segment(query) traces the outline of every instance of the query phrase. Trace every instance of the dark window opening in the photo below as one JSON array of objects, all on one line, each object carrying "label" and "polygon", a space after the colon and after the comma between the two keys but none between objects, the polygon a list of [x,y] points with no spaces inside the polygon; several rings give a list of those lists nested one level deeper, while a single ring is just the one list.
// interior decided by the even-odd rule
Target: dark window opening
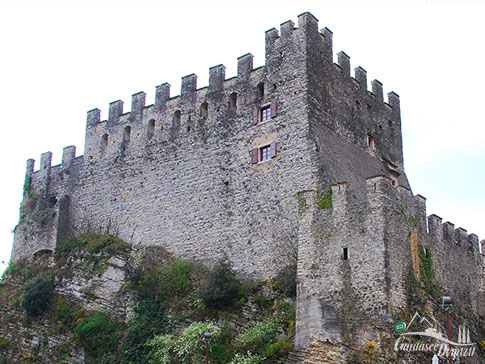
[{"label": "dark window opening", "polygon": [[200,116],[203,117],[207,117],[208,115],[208,104],[209,103],[205,102],[201,104],[200,111]]},{"label": "dark window opening", "polygon": [[262,82],[257,85],[258,93],[258,97],[260,97],[260,98],[264,96],[264,83]]},{"label": "dark window opening", "polygon": [[229,97],[229,107],[232,108],[236,108],[237,102],[237,93],[232,93]]},{"label": "dark window opening", "polygon": [[104,151],[107,148],[108,144],[108,134],[104,134],[101,139],[101,147]]},{"label": "dark window opening", "polygon": [[181,112],[182,111],[178,110],[176,111],[175,112],[173,118],[173,123],[176,125],[180,124],[181,120]]},{"label": "dark window opening", "polygon": [[154,134],[155,130],[155,121],[156,120],[152,119],[150,121],[149,119],[148,128],[148,135],[150,136]]},{"label": "dark window opening", "polygon": [[131,135],[131,128],[130,126],[126,126],[124,129],[123,141],[125,142],[125,143],[130,141]]},{"label": "dark window opening", "polygon": [[344,247],[343,250],[343,255],[342,253],[343,260],[348,260],[349,258],[349,251],[347,247]]}]

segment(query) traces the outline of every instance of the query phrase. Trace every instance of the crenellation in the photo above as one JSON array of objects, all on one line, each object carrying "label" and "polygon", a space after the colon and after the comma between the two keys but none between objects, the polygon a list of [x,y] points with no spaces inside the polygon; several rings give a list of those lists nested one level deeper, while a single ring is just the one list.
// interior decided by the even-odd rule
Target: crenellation
[{"label": "crenellation", "polygon": [[40,170],[50,170],[52,161],[52,154],[50,151],[42,154],[41,153],[40,166]]},{"label": "crenellation", "polygon": [[120,117],[123,113],[123,105],[124,105],[123,101],[119,100],[115,101],[114,101],[109,104],[109,112],[108,121],[111,122],[118,122],[120,118]]},{"label": "crenellation", "polygon": [[193,74],[191,74],[183,77],[182,76],[181,94],[180,92],[181,102],[184,103],[195,103],[196,98],[197,86],[197,75]]},{"label": "crenellation", "polygon": [[383,95],[383,91],[382,84],[379,80],[375,79],[376,80],[371,81],[372,88],[372,92],[375,96],[375,98],[379,103],[383,103],[384,102]]},{"label": "crenellation", "polygon": [[323,54],[322,54],[324,62],[327,64],[329,64],[333,63],[333,33],[329,28],[325,27],[324,28],[320,30],[320,32],[323,37]]},{"label": "crenellation", "polygon": [[97,108],[96,108],[87,112],[87,127],[89,127],[96,126],[101,120],[101,110]]},{"label": "crenellation", "polygon": [[393,91],[392,91],[387,94],[388,98],[388,103],[391,107],[392,105],[393,112],[394,114],[399,115],[400,115],[400,98],[398,94]]},{"label": "crenellation", "polygon": [[308,36],[312,36],[318,34],[318,19],[312,14],[308,12],[305,12],[299,15],[298,16],[298,27],[302,29],[307,35]]},{"label": "crenellation", "polygon": [[141,121],[141,120],[143,116],[143,109],[145,108],[146,98],[146,93],[142,91],[132,95],[132,97],[130,119],[132,122],[136,122]]},{"label": "crenellation", "polygon": [[441,241],[443,234],[442,218],[434,214],[428,216],[428,230],[429,234],[438,240]]},{"label": "crenellation", "polygon": [[219,91],[223,90],[225,78],[225,73],[226,67],[222,64],[215,66],[209,68],[209,92],[218,91]]},{"label": "crenellation", "polygon": [[341,68],[344,76],[345,78],[349,78],[350,76],[350,57],[343,51],[342,51],[337,54],[338,58],[338,64]]},{"label": "crenellation", "polygon": [[367,90],[367,71],[363,68],[360,66],[359,66],[355,68],[354,69],[355,78],[358,82],[359,80],[360,88],[361,89],[366,92]]},{"label": "crenellation", "polygon": [[168,83],[163,83],[163,84],[156,86],[155,106],[157,111],[159,112],[163,112],[166,110],[167,102],[170,98],[170,89],[171,85]]},{"label": "crenellation", "polygon": [[449,222],[446,222],[442,225],[443,229],[443,239],[449,242],[455,242],[455,228],[453,223]]},{"label": "crenellation", "polygon": [[28,159],[26,163],[26,167],[25,180],[27,181],[33,174],[34,173],[35,161],[35,160],[31,158],[29,159]]},{"label": "crenellation", "polygon": [[479,238],[476,234],[472,233],[468,235],[467,240],[470,248],[476,252],[477,254],[479,251]]},{"label": "crenellation", "polygon": [[65,168],[69,168],[74,160],[76,156],[76,147],[71,145],[64,148],[63,147],[62,162],[62,167]]},{"label": "crenellation", "polygon": [[455,238],[455,242],[459,245],[464,246],[467,241],[468,233],[467,235],[467,230],[464,229],[460,227],[456,229],[455,230],[455,235],[454,233]]},{"label": "crenellation", "polygon": [[249,79],[250,74],[253,70],[253,60],[254,56],[250,53],[245,54],[245,55],[238,57],[237,62],[237,78],[239,82],[247,82],[248,77]]},{"label": "crenellation", "polygon": [[293,31],[295,28],[295,24],[292,20],[288,20],[280,25],[280,29],[281,39],[287,40],[291,39],[292,35],[293,35]]},{"label": "crenellation", "polygon": [[266,65],[268,65],[277,39],[279,38],[279,33],[277,29],[275,28],[271,28],[265,32],[265,61]]}]

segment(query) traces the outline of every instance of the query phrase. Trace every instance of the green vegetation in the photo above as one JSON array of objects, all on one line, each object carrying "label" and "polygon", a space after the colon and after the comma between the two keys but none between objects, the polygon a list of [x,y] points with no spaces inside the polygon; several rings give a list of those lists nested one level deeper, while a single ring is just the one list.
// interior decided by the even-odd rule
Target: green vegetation
[{"label": "green vegetation", "polygon": [[105,312],[95,311],[89,316],[81,320],[75,329],[79,341],[88,355],[94,359],[104,359],[110,356],[115,351],[118,339],[117,329],[111,317]]},{"label": "green vegetation", "polygon": [[308,206],[306,201],[299,191],[294,194],[297,201],[297,203],[298,217],[301,218],[308,208],[310,206]]},{"label": "green vegetation", "polygon": [[[0,303],[21,315],[21,306],[28,314],[22,325],[29,325],[35,332],[37,323],[51,322],[45,335],[49,337],[61,334],[70,340],[53,345],[47,340],[43,340],[27,354],[9,338],[9,349],[17,357],[25,358],[24,362],[71,362],[82,348],[89,362],[117,364],[201,363],[205,356],[205,343],[201,340],[204,332],[211,332],[210,357],[212,362],[222,364],[268,364],[283,360],[291,347],[294,334],[295,305],[285,297],[286,287],[295,283],[296,267],[285,267],[278,276],[270,280],[239,282],[229,260],[221,259],[211,270],[187,260],[173,258],[162,247],[144,247],[135,260],[130,255],[130,246],[113,236],[86,234],[58,245],[54,255],[55,265],[50,254],[36,256],[33,262],[21,260],[11,262],[0,284]],[[101,310],[88,311],[83,308],[88,303],[105,304],[95,296],[101,294],[92,280],[98,270],[101,275],[114,253],[126,262],[127,280],[118,293],[120,300],[130,300],[131,309],[128,317],[115,317],[113,312]],[[83,283],[80,298],[67,297],[55,292],[54,283],[64,286],[71,277],[76,280],[80,278]],[[46,306],[33,304],[40,299]],[[3,325],[10,318],[4,317],[0,321]],[[0,343],[5,347],[5,340]]]},{"label": "green vegetation", "polygon": [[435,275],[433,267],[431,249],[426,249],[419,243],[419,252],[420,264],[421,280],[423,284],[425,290],[434,298],[439,301],[441,294],[441,290],[435,282]]},{"label": "green vegetation", "polygon": [[207,307],[215,309],[220,309],[231,306],[238,297],[241,284],[237,279],[233,270],[231,262],[227,258],[223,258],[216,263],[214,267],[209,273],[205,285],[201,287],[198,293],[199,297]]},{"label": "green vegetation", "polygon": [[296,297],[296,291],[297,283],[296,279],[297,269],[296,259],[294,263],[287,266],[277,274],[277,276],[273,278],[273,283],[272,288],[287,297]]},{"label": "green vegetation", "polygon": [[28,317],[35,317],[40,315],[49,308],[55,294],[54,285],[51,279],[46,276],[38,276],[27,283],[23,289],[21,300],[21,306]]},{"label": "green vegetation", "polygon": [[320,190],[321,189],[317,188],[316,193],[316,204],[318,209],[320,210],[332,208],[332,191],[331,186],[332,188],[332,182],[327,188],[324,194],[322,195]]}]

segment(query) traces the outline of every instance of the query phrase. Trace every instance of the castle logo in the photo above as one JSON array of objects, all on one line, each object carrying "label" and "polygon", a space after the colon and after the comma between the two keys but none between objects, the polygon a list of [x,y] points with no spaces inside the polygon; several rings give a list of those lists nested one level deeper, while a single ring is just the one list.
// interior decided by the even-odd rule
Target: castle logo
[{"label": "castle logo", "polygon": [[[394,351],[413,352],[430,352],[441,358],[449,358],[450,352],[453,359],[468,357],[473,356],[476,352],[477,348],[477,344],[471,342],[469,329],[464,325],[460,325],[457,342],[450,340],[441,333],[446,331],[436,320],[423,316],[416,312],[408,325],[400,321],[396,326],[396,332],[400,334],[394,345]],[[408,331],[412,327],[417,327],[416,331]]]}]

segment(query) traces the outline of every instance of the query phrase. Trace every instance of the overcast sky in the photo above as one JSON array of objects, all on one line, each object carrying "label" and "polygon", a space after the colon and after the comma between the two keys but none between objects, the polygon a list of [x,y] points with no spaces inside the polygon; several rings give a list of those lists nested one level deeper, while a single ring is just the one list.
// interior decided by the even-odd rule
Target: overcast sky
[{"label": "overcast sky", "polygon": [[[63,147],[76,144],[78,155],[83,154],[86,111],[96,107],[102,109],[102,120],[107,118],[109,102],[119,99],[125,100],[125,111],[129,111],[132,93],[147,92],[147,104],[153,103],[155,86],[168,81],[172,86],[171,96],[179,94],[181,77],[191,73],[198,74],[198,88],[207,85],[209,67],[222,63],[226,66],[226,78],[236,75],[237,57],[249,52],[254,55],[255,67],[264,64],[264,31],[291,19],[297,23],[297,14],[308,10],[319,19],[319,28],[328,27],[334,32],[334,53],[344,50],[351,58],[352,68],[361,66],[368,71],[368,80],[379,79],[384,85],[384,92],[396,91],[401,97],[405,168],[414,193],[427,197],[428,215],[433,213],[485,239],[485,198],[482,191],[485,178],[485,93],[483,89],[485,82],[485,2],[479,1],[287,1],[108,1],[46,1],[0,0],[0,95],[2,140],[0,144],[2,158],[0,238],[0,261],[8,261],[13,237],[12,230],[17,223],[27,158],[34,158],[38,169],[41,152],[53,151],[53,164],[60,164]],[[6,264],[0,264],[1,272]]]}]

